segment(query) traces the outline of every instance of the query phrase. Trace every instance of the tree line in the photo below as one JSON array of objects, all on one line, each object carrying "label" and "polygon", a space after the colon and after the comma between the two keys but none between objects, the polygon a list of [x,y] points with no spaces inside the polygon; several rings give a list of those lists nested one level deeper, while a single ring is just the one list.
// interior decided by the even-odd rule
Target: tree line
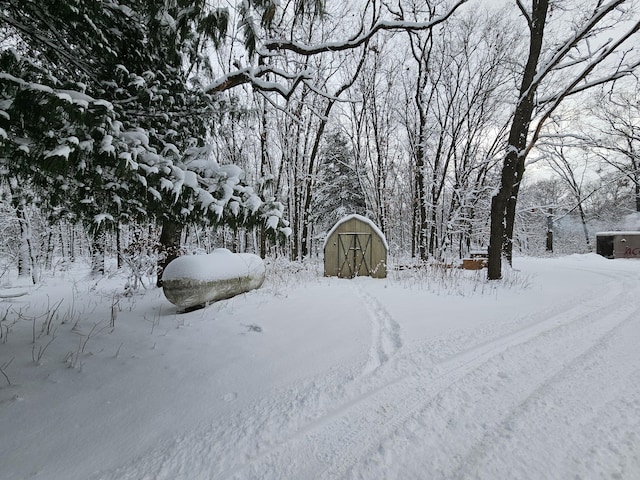
[{"label": "tree line", "polygon": [[[589,248],[588,221],[605,186],[624,185],[635,199],[629,210],[640,210],[640,179],[637,168],[638,88],[635,72],[640,60],[633,42],[640,28],[638,2],[630,0],[598,1],[511,0],[490,9],[478,0],[328,2],[303,0],[283,4],[268,0],[239,2],[237,8],[216,2],[173,0],[50,1],[1,0],[0,5],[0,153],[4,209],[14,214],[20,272],[35,273],[34,212],[46,229],[39,252],[70,250],[75,238],[85,238],[97,271],[102,268],[105,248],[112,248],[122,256],[147,237],[162,266],[177,254],[185,240],[206,249],[215,244],[302,259],[319,252],[324,234],[342,214],[365,213],[378,224],[395,250],[422,260],[460,258],[476,247],[489,249],[489,279],[501,278],[503,258],[510,263],[521,225],[536,208],[544,219],[579,218]],[[567,195],[531,207],[532,197],[518,200],[530,190],[523,172],[545,163]]]}]

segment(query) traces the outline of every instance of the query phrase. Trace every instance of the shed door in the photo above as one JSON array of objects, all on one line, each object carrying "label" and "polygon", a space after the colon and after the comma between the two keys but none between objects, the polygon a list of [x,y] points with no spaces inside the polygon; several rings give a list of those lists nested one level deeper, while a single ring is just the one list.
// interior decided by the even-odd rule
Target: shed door
[{"label": "shed door", "polygon": [[352,278],[356,276],[370,276],[372,263],[372,250],[371,245],[372,241],[372,237],[371,233],[338,233],[338,277],[347,278]]},{"label": "shed door", "polygon": [[597,254],[601,255],[607,258],[614,258],[614,237],[611,235],[603,236],[605,235],[598,235],[596,238],[596,248]]}]

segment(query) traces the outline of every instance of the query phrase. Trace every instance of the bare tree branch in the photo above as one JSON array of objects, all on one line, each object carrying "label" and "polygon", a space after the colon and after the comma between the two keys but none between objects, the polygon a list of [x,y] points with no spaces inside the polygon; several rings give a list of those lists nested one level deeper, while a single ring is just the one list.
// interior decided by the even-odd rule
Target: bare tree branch
[{"label": "bare tree branch", "polygon": [[615,72],[608,78],[603,78],[578,88],[578,85],[599,65],[613,54],[621,44],[640,31],[640,20],[628,31],[619,37],[618,40],[610,44],[593,62],[586,66],[562,92],[555,96],[552,104],[543,116],[538,123],[531,139],[525,151],[525,158],[537,141],[544,124],[567,96],[574,94],[592,87],[613,81],[631,72],[640,65],[640,61],[634,63],[627,69],[619,70]]},{"label": "bare tree branch", "polygon": [[[306,71],[293,75],[279,69],[264,66],[254,67],[248,66],[224,76],[205,88],[205,93],[211,93],[222,92],[244,84],[251,84],[255,90],[263,92],[274,92],[280,95],[285,99],[289,99],[292,94],[300,83],[311,78],[310,72]],[[291,85],[285,86],[279,83],[269,81],[262,78],[271,73],[286,79],[292,80]]]},{"label": "bare tree branch", "polygon": [[318,45],[306,45],[302,43],[294,41],[272,39],[265,42],[264,47],[268,52],[281,51],[288,51],[306,56],[310,56],[328,52],[342,51],[354,49],[366,43],[380,31],[420,31],[429,30],[444,22],[455,13],[455,11],[470,0],[458,0],[450,9],[448,12],[437,18],[428,22],[416,22],[400,20],[379,20],[372,26],[370,30],[354,38],[340,42],[329,42]]},{"label": "bare tree branch", "polygon": [[[595,11],[593,16],[583,25],[573,37],[560,46],[553,56],[546,64],[542,65],[529,89],[535,90],[542,81],[545,78],[566,58],[569,53],[578,43],[581,40],[588,36],[593,30],[605,17],[619,6],[628,0],[614,0],[600,9]],[[608,56],[612,51],[611,45],[603,50]],[[623,42],[614,42],[614,49]],[[633,33],[629,33],[622,37],[625,40]],[[637,31],[637,24],[634,32]]]},{"label": "bare tree branch", "polygon": [[530,32],[533,28],[531,15],[526,11],[526,10],[524,6],[521,1],[522,0],[516,0],[517,7],[520,9],[521,13],[527,22]]}]

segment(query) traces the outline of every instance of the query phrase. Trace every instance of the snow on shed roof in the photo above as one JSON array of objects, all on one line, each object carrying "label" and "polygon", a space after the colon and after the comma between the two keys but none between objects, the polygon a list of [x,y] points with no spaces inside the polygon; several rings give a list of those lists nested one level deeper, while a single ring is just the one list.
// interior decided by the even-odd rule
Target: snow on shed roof
[{"label": "snow on shed roof", "polygon": [[604,231],[602,232],[598,232],[597,231],[596,236],[605,236],[624,235],[640,235],[640,231]]},{"label": "snow on shed roof", "polygon": [[379,228],[369,219],[365,217],[358,214],[352,214],[344,217],[336,222],[336,223],[327,234],[327,235],[323,244],[323,249],[325,248],[328,240],[338,227],[342,224],[352,219],[357,219],[363,222],[368,224],[372,229],[382,240],[386,250],[389,251],[389,247],[385,236]]}]

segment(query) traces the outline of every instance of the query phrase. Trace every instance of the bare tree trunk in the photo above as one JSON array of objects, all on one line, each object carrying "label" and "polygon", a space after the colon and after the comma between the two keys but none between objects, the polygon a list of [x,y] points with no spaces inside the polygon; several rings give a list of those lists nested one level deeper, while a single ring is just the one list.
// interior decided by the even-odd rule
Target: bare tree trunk
[{"label": "bare tree trunk", "polygon": [[36,261],[33,247],[32,234],[32,226],[23,201],[16,208],[16,215],[18,219],[20,231],[20,241],[18,263],[18,276],[23,277],[30,276],[33,284],[37,283]]},{"label": "bare tree trunk", "polygon": [[75,226],[74,224],[70,224],[69,226],[68,224],[69,236],[68,234],[69,242],[69,256],[71,263],[75,262],[76,258],[76,249],[75,245],[76,237],[76,231]]},{"label": "bare tree trunk", "polygon": [[291,200],[289,210],[291,217],[292,230],[293,230],[291,238],[291,257],[295,260],[299,260],[300,254],[299,242],[300,236],[300,221],[299,217],[300,207],[299,208],[300,200],[300,189],[296,175],[295,174],[290,176],[291,180],[293,183],[293,196]]},{"label": "bare tree trunk", "polygon": [[37,282],[36,261],[32,237],[32,226],[27,209],[26,201],[21,195],[19,189],[19,184],[17,178],[11,178],[9,184],[9,191],[11,195],[11,202],[14,207],[19,226],[20,232],[18,262],[18,276],[21,277],[31,276],[31,280],[35,285]]},{"label": "bare tree trunk", "polygon": [[162,287],[162,274],[167,265],[174,259],[180,255],[181,239],[183,229],[183,225],[170,220],[164,220],[162,226],[159,243],[159,247],[157,273],[157,280],[156,284],[158,287]]},{"label": "bare tree trunk", "polygon": [[314,191],[318,155],[322,138],[331,112],[338,98],[347,90],[351,87],[356,80],[365,62],[367,55],[366,42],[365,47],[362,52],[359,62],[354,72],[350,78],[336,90],[332,98],[328,101],[316,131],[304,182],[302,218],[301,253],[302,258],[307,257],[310,251],[310,245],[312,228],[311,221],[311,208]]},{"label": "bare tree trunk", "polygon": [[418,180],[418,174],[414,173],[414,178],[413,207],[412,212],[411,235],[411,257],[415,258],[418,251],[418,246],[419,242],[418,238],[419,226],[420,206],[421,200],[419,195]]},{"label": "bare tree trunk", "polygon": [[58,234],[60,241],[61,254],[64,262],[68,258],[69,254],[69,246],[67,245],[68,235],[65,235],[65,231],[66,223],[61,222],[59,225],[59,230]]},{"label": "bare tree trunk", "polygon": [[100,225],[93,230],[90,234],[91,244],[91,274],[104,275],[105,271],[105,235],[104,226]]},{"label": "bare tree trunk", "polygon": [[553,209],[549,209],[547,216],[547,221],[546,244],[546,251],[553,252],[553,236],[554,234]]},{"label": "bare tree trunk", "polygon": [[[260,175],[264,181],[268,171],[273,174],[269,157],[268,144],[268,134],[269,128],[267,116],[267,104],[266,100],[262,99],[261,120],[260,145],[261,158],[260,169]],[[257,232],[259,236],[259,256],[264,259],[267,253],[267,240],[266,227],[262,221]],[[263,197],[267,193],[263,191]],[[267,75],[267,81],[269,78]]]},{"label": "bare tree trunk", "polygon": [[511,193],[507,200],[507,204],[505,216],[505,227],[503,235],[502,248],[502,252],[509,265],[512,265],[513,255],[513,239],[517,206],[517,201],[520,185],[524,172],[525,161],[524,157],[518,157],[516,161],[515,179],[511,189]]},{"label": "bare tree trunk", "polygon": [[53,226],[49,226],[48,229],[49,230],[47,236],[46,244],[44,248],[45,252],[45,264],[44,268],[51,271],[53,262],[53,256],[55,248],[54,242],[55,238],[53,231]]},{"label": "bare tree trunk", "polygon": [[421,260],[427,260],[427,214],[425,200],[426,189],[425,180],[425,150],[427,123],[427,116],[422,103],[422,97],[421,92],[416,92],[415,100],[419,113],[418,141],[416,153],[416,167],[415,174],[417,211],[418,245],[418,249]]},{"label": "bare tree trunk", "polygon": [[592,251],[591,240],[590,242],[589,234],[587,226],[586,218],[585,214],[581,201],[578,205],[579,212],[584,233],[587,247],[589,251]]},{"label": "bare tree trunk", "polygon": [[508,139],[507,150],[502,170],[499,190],[492,199],[491,206],[491,229],[488,253],[488,278],[492,280],[502,278],[502,257],[503,251],[510,263],[512,259],[513,235],[517,199],[519,188],[524,172],[525,153],[528,133],[534,106],[535,85],[534,81],[541,51],[548,6],[548,0],[532,0],[533,10],[529,19],[530,42],[528,59],[524,71],[520,89],[520,96],[514,114]]},{"label": "bare tree trunk", "polygon": [[123,252],[124,248],[122,236],[122,226],[119,221],[116,226],[116,240],[117,262],[117,269],[121,269],[124,263],[122,252]]}]

